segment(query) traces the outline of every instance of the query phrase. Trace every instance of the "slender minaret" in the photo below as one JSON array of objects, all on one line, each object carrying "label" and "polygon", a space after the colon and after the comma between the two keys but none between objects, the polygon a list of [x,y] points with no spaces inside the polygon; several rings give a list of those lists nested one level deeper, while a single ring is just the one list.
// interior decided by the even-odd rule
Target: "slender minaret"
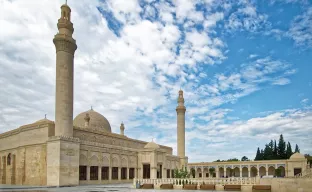
[{"label": "slender minaret", "polygon": [[181,161],[181,166],[184,166],[186,162],[185,161],[185,116],[186,108],[184,105],[183,91],[181,90],[179,90],[178,105],[176,108],[177,116],[177,155],[180,157]]},{"label": "slender minaret", "polygon": [[74,31],[73,25],[71,21],[71,10],[67,3],[61,6],[61,18],[59,19],[57,24],[59,32],[55,36],[53,40],[56,50],[56,89],[55,112],[55,136],[64,136],[73,137],[73,81],[74,77],[73,73],[74,69],[74,54],[77,47],[75,39],[73,39],[72,35]]}]

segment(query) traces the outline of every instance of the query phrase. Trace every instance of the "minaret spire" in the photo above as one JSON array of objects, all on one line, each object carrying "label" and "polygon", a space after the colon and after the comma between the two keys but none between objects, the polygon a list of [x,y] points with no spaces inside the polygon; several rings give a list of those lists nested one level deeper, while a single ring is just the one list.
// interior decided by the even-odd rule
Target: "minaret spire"
[{"label": "minaret spire", "polygon": [[179,95],[177,100],[178,106],[176,107],[177,117],[177,156],[181,157],[180,158],[180,163],[181,167],[186,166],[187,162],[187,158],[185,155],[185,116],[186,108],[184,105],[184,101],[183,92],[180,88],[179,93]]},{"label": "minaret spire", "polygon": [[58,33],[54,37],[53,41],[55,45],[56,51],[56,86],[55,119],[55,136],[62,136],[73,137],[73,85],[74,77],[73,73],[74,69],[74,54],[77,47],[75,39],[73,39],[72,35],[74,31],[73,24],[71,21],[71,11],[70,7],[66,4],[61,6],[61,16],[58,20],[57,26],[58,28]]}]

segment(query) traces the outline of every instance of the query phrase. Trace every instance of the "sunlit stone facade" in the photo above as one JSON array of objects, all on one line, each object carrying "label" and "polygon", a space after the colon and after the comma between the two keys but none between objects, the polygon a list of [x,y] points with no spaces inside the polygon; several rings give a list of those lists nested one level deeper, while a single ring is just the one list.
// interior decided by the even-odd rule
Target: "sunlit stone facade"
[{"label": "sunlit stone facade", "polygon": [[264,177],[272,177],[276,176],[276,169],[280,169],[280,175],[278,176],[285,177],[293,177],[296,175],[306,171],[310,167],[308,167],[306,158],[300,153],[295,153],[289,159],[281,160],[274,160],[252,161],[244,161],[222,162],[211,162],[193,163],[189,163],[188,166],[193,178],[205,178],[214,177],[218,178],[231,177],[257,177],[255,176]]}]

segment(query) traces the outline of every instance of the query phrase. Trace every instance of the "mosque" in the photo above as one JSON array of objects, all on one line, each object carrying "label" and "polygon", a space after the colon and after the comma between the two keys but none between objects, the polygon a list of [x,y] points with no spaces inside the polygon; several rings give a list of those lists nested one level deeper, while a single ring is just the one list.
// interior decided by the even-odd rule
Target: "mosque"
[{"label": "mosque", "polygon": [[[71,20],[71,8],[65,3],[61,8],[61,16],[57,22],[58,31],[53,40],[56,50],[56,81],[55,104],[55,121],[44,119],[25,125],[13,130],[0,134],[0,184],[44,186],[72,186],[86,184],[98,184],[126,182],[136,178],[172,178],[174,169],[186,167],[190,170],[194,170],[193,177],[199,178],[210,177],[221,177],[228,176],[234,169],[234,176],[251,177],[259,174],[266,175],[274,174],[274,168],[283,167],[285,176],[292,176],[305,170],[307,160],[300,154],[295,154],[288,160],[237,162],[231,164],[227,162],[201,163],[188,163],[188,158],[185,154],[185,115],[186,109],[184,105],[183,91],[179,90],[176,110],[177,116],[177,155],[173,155],[173,151],[171,147],[159,145],[152,141],[150,142],[142,141],[127,137],[124,132],[125,124],[120,124],[120,133],[112,133],[109,121],[101,114],[92,109],[81,113],[73,119],[73,87],[74,55],[77,48],[76,42],[72,36],[74,29]],[[208,172],[211,167],[215,168],[215,173]]]}]

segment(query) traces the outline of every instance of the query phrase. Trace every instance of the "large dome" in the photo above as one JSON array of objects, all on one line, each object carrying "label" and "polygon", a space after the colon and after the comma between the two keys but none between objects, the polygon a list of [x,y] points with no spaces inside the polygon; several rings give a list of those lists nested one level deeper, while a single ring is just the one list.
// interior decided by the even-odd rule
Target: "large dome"
[{"label": "large dome", "polygon": [[110,124],[106,118],[104,116],[97,112],[92,109],[89,110],[81,113],[75,117],[73,121],[73,125],[78,127],[85,128],[95,129],[95,130],[111,132],[111,128]]}]

